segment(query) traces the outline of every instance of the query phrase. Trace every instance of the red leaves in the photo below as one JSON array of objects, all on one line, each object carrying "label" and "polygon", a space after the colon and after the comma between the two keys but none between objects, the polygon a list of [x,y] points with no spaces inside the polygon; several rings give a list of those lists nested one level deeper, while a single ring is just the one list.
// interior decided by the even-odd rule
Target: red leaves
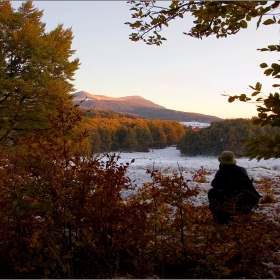
[{"label": "red leaves", "polygon": [[192,177],[193,181],[200,183],[206,183],[207,181],[205,175],[209,174],[209,171],[208,173],[202,165],[201,167]]}]

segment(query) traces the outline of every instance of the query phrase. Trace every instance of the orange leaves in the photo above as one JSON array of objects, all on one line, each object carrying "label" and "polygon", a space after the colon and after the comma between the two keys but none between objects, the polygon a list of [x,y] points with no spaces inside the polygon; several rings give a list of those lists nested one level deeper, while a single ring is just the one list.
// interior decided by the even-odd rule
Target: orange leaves
[{"label": "orange leaves", "polygon": [[[0,257],[11,263],[10,273],[19,278],[32,276],[54,278],[71,277],[104,278],[128,275],[132,278],[146,278],[154,276],[162,278],[232,278],[249,277],[260,278],[269,275],[267,267],[263,264],[272,260],[274,250],[280,249],[280,245],[277,238],[279,227],[264,215],[257,212],[251,216],[241,216],[227,226],[215,224],[212,218],[207,205],[197,206],[191,203],[191,198],[199,194],[199,188],[190,188],[181,173],[175,170],[170,174],[156,170],[146,170],[151,176],[151,180],[138,187],[138,192],[125,197],[125,192],[130,186],[129,180],[125,177],[127,165],[117,165],[118,154],[106,154],[99,158],[74,156],[75,168],[70,165],[66,171],[64,165],[53,167],[56,174],[46,170],[40,164],[40,176],[32,181],[32,173],[25,173],[24,168],[29,166],[21,163],[27,158],[14,158],[13,162],[19,168],[10,170],[9,178],[20,176],[22,180],[18,180],[16,196],[10,198],[15,202],[18,197],[29,203],[24,206],[18,204],[18,212],[7,212],[2,203],[0,209],[0,219],[5,228],[0,229],[0,236],[3,244],[7,244],[11,239],[13,243],[13,254],[7,254],[10,249],[6,246],[1,246]],[[202,166],[193,176],[193,182],[204,182],[208,173]],[[1,179],[1,198],[6,196],[3,186],[13,181]],[[20,192],[21,186],[26,181],[34,185],[25,186],[27,192]],[[41,158],[43,162],[49,158],[41,154]],[[55,176],[55,181],[47,175]],[[25,248],[29,248],[27,257]]]},{"label": "orange leaves", "polygon": [[208,173],[202,165],[201,168],[198,170],[196,172],[192,177],[193,181],[195,182],[202,183],[206,183],[207,181],[207,180],[205,176],[206,175],[210,174],[209,173],[209,171]]}]

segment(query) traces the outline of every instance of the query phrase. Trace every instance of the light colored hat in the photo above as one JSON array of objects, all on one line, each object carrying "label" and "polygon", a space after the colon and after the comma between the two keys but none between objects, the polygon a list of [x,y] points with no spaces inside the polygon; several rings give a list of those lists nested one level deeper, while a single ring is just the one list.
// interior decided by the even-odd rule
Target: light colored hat
[{"label": "light colored hat", "polygon": [[233,152],[229,151],[223,151],[218,158],[218,159],[221,164],[236,164],[236,160],[235,160]]}]

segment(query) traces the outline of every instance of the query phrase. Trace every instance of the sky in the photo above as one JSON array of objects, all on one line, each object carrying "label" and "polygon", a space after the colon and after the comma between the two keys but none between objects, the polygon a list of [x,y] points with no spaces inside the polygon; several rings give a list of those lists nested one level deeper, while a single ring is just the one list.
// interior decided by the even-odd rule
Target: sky
[{"label": "sky", "polygon": [[[46,32],[53,30],[61,22],[65,28],[71,28],[74,36],[72,47],[76,52],[73,58],[79,58],[81,64],[76,73],[74,83],[76,91],[85,91],[91,94],[119,97],[138,95],[168,109],[205,114],[222,118],[250,118],[257,115],[256,104],[249,104],[238,101],[230,104],[222,94],[237,95],[244,93],[251,95],[252,91],[249,86],[261,82],[263,86],[263,92],[267,94],[278,91],[270,86],[277,81],[264,75],[259,65],[264,62],[270,64],[278,61],[277,52],[261,52],[256,49],[279,43],[279,29],[278,25],[261,26],[256,31],[256,21],[249,22],[248,29],[242,30],[235,35],[220,39],[212,36],[199,40],[182,34],[189,31],[192,26],[193,19],[189,15],[169,23],[169,27],[163,30],[162,35],[168,39],[160,46],[150,46],[141,41],[133,42],[129,40],[129,35],[133,32],[125,22],[132,22],[130,7],[126,1],[33,1],[34,6],[40,10],[44,10],[42,21],[46,23]],[[22,1],[11,1],[13,7],[18,8]]]}]

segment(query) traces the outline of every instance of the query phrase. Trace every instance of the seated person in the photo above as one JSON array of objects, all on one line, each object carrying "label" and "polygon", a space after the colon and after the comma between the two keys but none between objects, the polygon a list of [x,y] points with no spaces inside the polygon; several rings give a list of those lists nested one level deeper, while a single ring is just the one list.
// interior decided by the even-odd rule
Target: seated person
[{"label": "seated person", "polygon": [[233,216],[238,213],[248,214],[258,203],[261,196],[259,194],[254,187],[252,183],[253,179],[249,179],[246,169],[237,165],[232,151],[223,151],[218,159],[220,163],[219,168],[211,184],[213,188],[208,191],[209,206],[213,216],[219,223],[228,223]]}]

